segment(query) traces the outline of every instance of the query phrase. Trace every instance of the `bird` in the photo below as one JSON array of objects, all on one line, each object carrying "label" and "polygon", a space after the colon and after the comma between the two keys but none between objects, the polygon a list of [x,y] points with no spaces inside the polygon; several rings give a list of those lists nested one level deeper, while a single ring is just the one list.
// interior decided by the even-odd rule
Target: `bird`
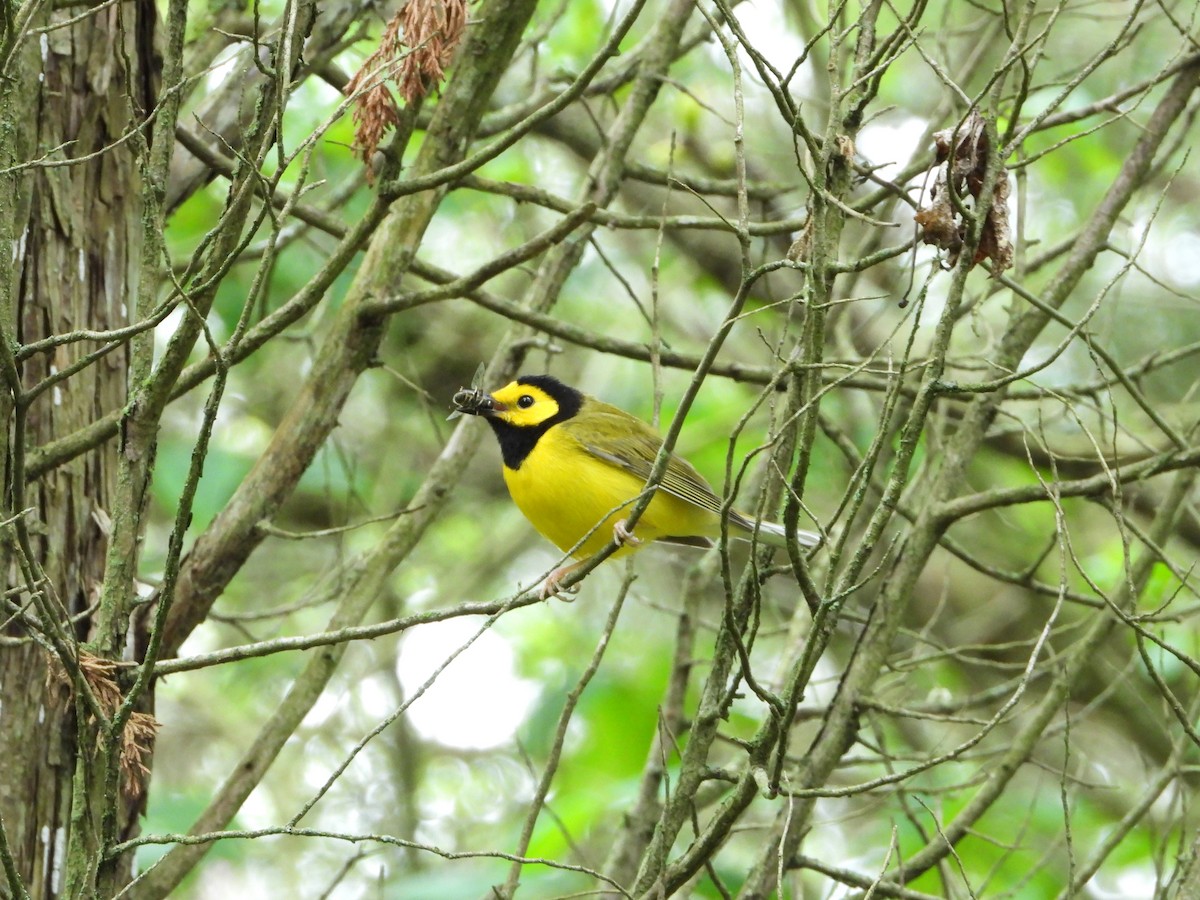
[{"label": "bird", "polygon": [[[478,385],[454,394],[452,419],[462,413],[483,418],[493,430],[501,451],[503,476],[513,501],[538,532],[578,562],[555,569],[542,584],[542,599],[558,594],[562,580],[615,539],[620,546],[612,555],[623,556],[654,540],[709,548],[720,534],[723,501],[689,462],[671,453],[658,490],[631,531],[624,516],[643,492],[663,440],[651,426],[630,413],[588,395],[548,374],[524,375],[488,395]],[[788,545],[784,527],[731,509],[726,515],[731,536],[781,547]],[[817,545],[821,535],[797,530],[797,542],[806,548]]]}]

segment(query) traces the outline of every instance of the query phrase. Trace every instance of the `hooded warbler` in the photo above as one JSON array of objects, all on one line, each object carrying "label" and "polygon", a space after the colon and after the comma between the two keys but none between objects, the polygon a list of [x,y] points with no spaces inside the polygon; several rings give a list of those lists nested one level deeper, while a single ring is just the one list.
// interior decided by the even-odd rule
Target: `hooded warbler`
[{"label": "hooded warbler", "polygon": [[[646,542],[657,540],[708,548],[720,533],[722,501],[692,465],[672,453],[656,494],[630,533],[622,515],[642,493],[663,440],[652,427],[627,412],[585,394],[548,375],[526,375],[488,395],[478,388],[459,390],[454,399],[455,412],[480,416],[489,423],[499,443],[503,462],[503,476],[516,505],[542,535],[581,562],[554,570],[542,588],[543,598],[557,593],[562,579],[614,538],[622,545],[613,556],[628,554]],[[749,541],[755,532],[764,544],[787,546],[784,526],[761,521],[732,509],[727,516],[731,534]],[[813,532],[797,531],[799,544],[813,547],[821,538]]]}]

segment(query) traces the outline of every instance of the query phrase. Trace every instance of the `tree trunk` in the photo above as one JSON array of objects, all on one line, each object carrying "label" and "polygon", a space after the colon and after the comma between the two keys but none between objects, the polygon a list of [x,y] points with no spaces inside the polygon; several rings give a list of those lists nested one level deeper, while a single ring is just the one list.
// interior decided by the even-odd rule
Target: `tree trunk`
[{"label": "tree trunk", "polygon": [[[33,18],[6,64],[0,87],[0,170],[38,159],[53,163],[0,175],[0,277],[0,323],[6,343],[25,344],[79,329],[106,330],[130,324],[138,280],[142,235],[139,165],[146,139],[138,134],[117,144],[144,120],[153,103],[155,9],[147,0],[100,8],[74,25],[39,33],[35,30],[78,15],[83,7],[74,6]],[[44,627],[48,609],[56,609],[69,647],[90,637],[90,615],[103,575],[109,504],[114,485],[116,448],[112,441],[25,486],[20,451],[71,432],[124,403],[127,387],[125,347],[92,361],[85,370],[23,403],[14,400],[12,378],[4,382],[5,519],[26,508],[33,560],[25,560],[9,529],[4,532],[8,590],[26,588],[29,561],[44,579],[48,604],[31,603],[28,591],[9,595]],[[58,666],[8,603],[2,618],[4,642],[0,647],[0,814],[16,867],[31,897],[56,897],[67,891],[66,852],[71,827],[87,827],[87,816],[72,812],[73,779],[91,766],[77,751],[94,724],[78,716],[65,683],[51,672]],[[17,376],[24,392],[95,351],[99,344],[81,339],[17,360]],[[121,831],[135,824],[128,809]],[[129,878],[127,860],[117,878]]]}]

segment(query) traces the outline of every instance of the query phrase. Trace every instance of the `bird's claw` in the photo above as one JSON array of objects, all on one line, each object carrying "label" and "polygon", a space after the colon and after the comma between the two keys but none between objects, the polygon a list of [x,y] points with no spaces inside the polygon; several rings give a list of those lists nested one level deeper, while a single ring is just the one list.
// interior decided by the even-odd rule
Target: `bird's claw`
[{"label": "bird's claw", "polygon": [[578,564],[558,568],[552,571],[543,583],[540,592],[540,599],[544,601],[556,596],[565,602],[573,602],[575,596],[566,596],[576,594],[580,588],[578,583],[566,588],[560,586],[563,579],[578,567]]},{"label": "bird's claw", "polygon": [[[578,583],[568,588],[561,587],[561,582],[570,574],[581,566],[582,561],[574,564],[557,568],[550,573],[542,584],[540,591],[540,599],[545,600],[557,596],[569,603],[574,598],[561,595],[574,594],[580,589]],[[616,522],[613,527],[613,533],[614,539],[618,544],[636,547],[643,543],[643,539],[637,537],[627,526],[625,519]]]},{"label": "bird's claw", "polygon": [[628,529],[626,519],[621,519],[615,523],[613,530],[614,539],[619,545],[640,546],[644,541],[636,536],[633,532]]}]

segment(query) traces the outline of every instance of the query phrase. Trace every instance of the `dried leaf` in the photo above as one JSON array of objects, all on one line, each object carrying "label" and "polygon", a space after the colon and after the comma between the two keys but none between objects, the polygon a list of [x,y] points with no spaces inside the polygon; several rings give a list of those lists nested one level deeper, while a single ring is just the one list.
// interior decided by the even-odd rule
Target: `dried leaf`
[{"label": "dried leaf", "polygon": [[117,662],[92,655],[84,651],[79,651],[78,663],[81,674],[88,684],[100,707],[106,716],[111,716],[119,707],[122,701],[122,694],[114,676],[120,666]]},{"label": "dried leaf", "polygon": [[[986,121],[976,110],[956,129],[945,129],[934,134],[936,176],[930,194],[930,202],[914,215],[923,241],[946,251],[946,265],[952,268],[956,263],[967,233],[967,223],[951,203],[951,190],[965,201],[972,200],[977,208],[984,187],[990,144]],[[973,265],[987,259],[992,260],[994,277],[1012,264],[1012,252],[1007,209],[1009,189],[1006,170],[1002,168],[998,175],[990,207],[973,260]]]},{"label": "dried leaf", "polygon": [[931,201],[930,205],[919,210],[914,217],[922,229],[922,237],[925,243],[956,252],[961,245],[961,236],[947,193],[943,191]]},{"label": "dried leaf", "polygon": [[398,79],[400,92],[406,102],[412,102],[425,94],[431,85],[443,79],[453,54],[465,31],[467,18],[465,0],[411,0],[400,12],[404,36],[404,44],[411,50],[401,63]]},{"label": "dried leaf", "polygon": [[[155,737],[160,724],[152,714],[133,711],[122,732],[119,762],[124,778],[123,788],[126,795],[135,801],[143,794],[150,772],[148,764],[153,751]],[[124,699],[114,674],[124,665],[80,650],[77,660],[80,672],[105,716],[111,716],[117,711]],[[51,656],[47,677],[55,683],[71,686],[70,680],[60,663]]]},{"label": "dried leaf", "polygon": [[151,771],[147,765],[152,754],[156,737],[160,724],[153,716],[147,713],[133,712],[123,731],[120,755],[120,765],[124,777],[125,794],[132,799],[140,798],[145,789]]},{"label": "dried leaf", "polygon": [[398,14],[389,21],[382,35],[379,48],[366,59],[362,67],[343,88],[347,96],[356,97],[353,119],[356,125],[354,150],[368,167],[368,181],[371,177],[370,162],[384,136],[398,121],[397,104],[386,84],[390,70],[396,67],[403,51],[400,35],[400,18]]},{"label": "dried leaf", "polygon": [[385,135],[399,122],[398,106],[387,85],[388,80],[395,80],[404,101],[410,103],[424,96],[432,86],[444,78],[454,52],[465,33],[467,12],[465,0],[411,0],[387,23],[377,50],[370,55],[345,88],[346,95],[357,98],[353,117],[356,124],[354,147],[356,153],[368,166],[368,179],[371,175],[369,164]]},{"label": "dried leaf", "polygon": [[976,264],[985,259],[992,260],[992,277],[998,277],[1002,272],[1011,267],[1013,260],[1013,249],[1011,241],[1007,202],[1009,194],[1009,186],[1007,177],[1002,177],[995,185],[992,204],[985,222],[975,257]]}]

